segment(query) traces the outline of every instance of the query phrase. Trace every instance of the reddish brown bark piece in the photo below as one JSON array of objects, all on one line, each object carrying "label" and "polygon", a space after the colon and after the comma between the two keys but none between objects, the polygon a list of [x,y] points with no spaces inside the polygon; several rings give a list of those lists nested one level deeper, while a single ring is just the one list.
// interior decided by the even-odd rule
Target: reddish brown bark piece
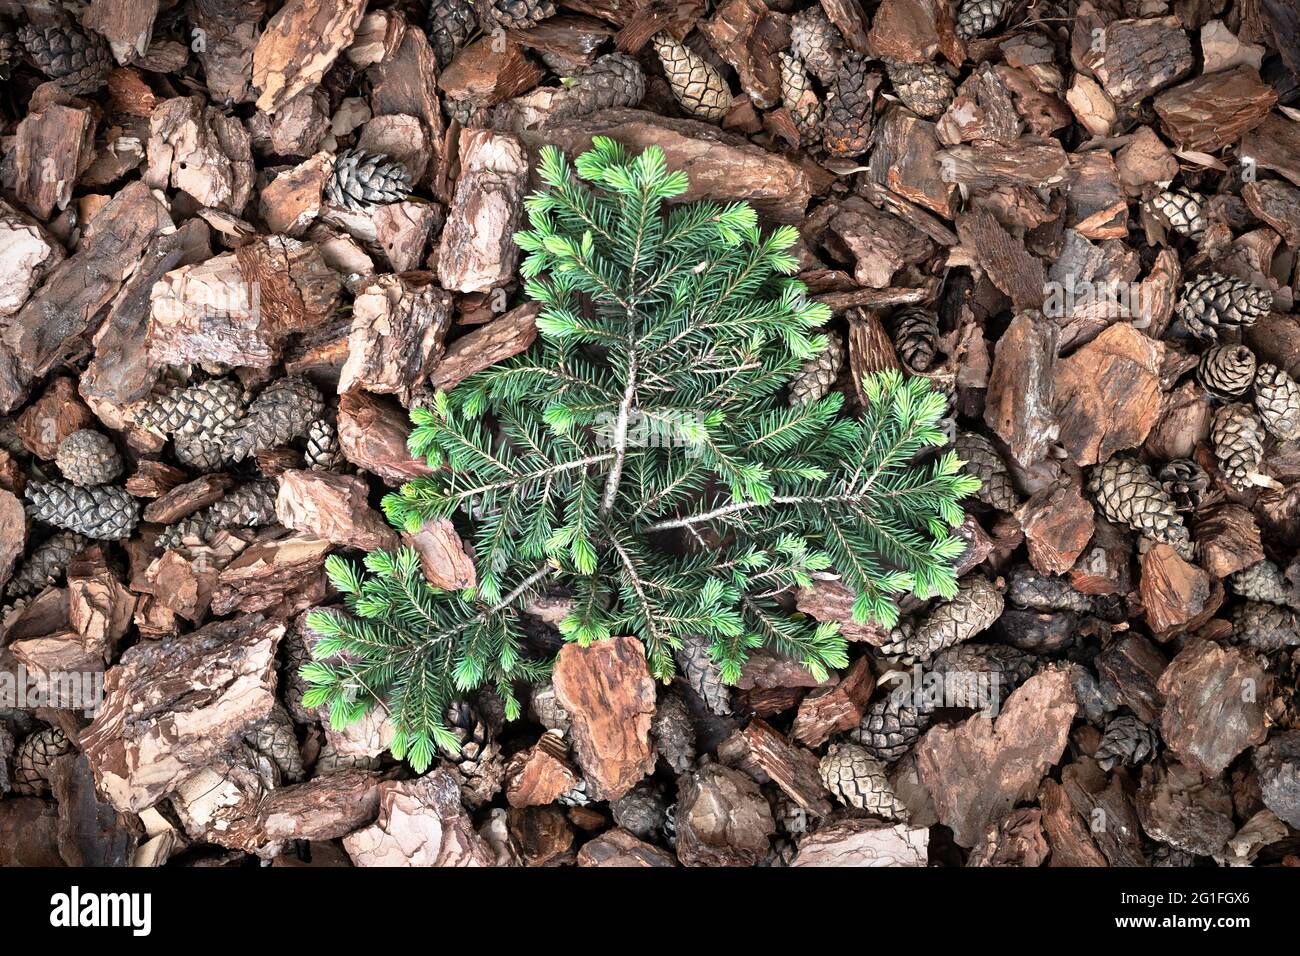
[{"label": "reddish brown bark piece", "polygon": [[866,378],[878,372],[901,367],[891,339],[878,313],[864,308],[856,308],[849,311],[849,362],[855,388],[860,402],[866,405],[867,399],[862,386]]},{"label": "reddish brown bark piece", "polygon": [[325,556],[330,549],[330,542],[307,534],[287,534],[277,527],[267,529],[222,570],[218,576],[218,588],[213,592],[211,608],[214,615],[226,615],[237,609],[265,613],[268,617],[287,618],[304,608],[323,600],[327,590],[324,569]]},{"label": "reddish brown bark piece", "polygon": [[1098,151],[1070,157],[1071,182],[1067,196],[1068,225],[1085,238],[1096,240],[1127,237],[1129,227],[1128,201],[1122,190],[1116,165],[1110,154]]},{"label": "reddish brown bark piece", "polygon": [[[858,49],[864,53],[869,52],[877,57],[907,62],[921,62],[931,60],[941,47],[941,29],[952,40],[952,15],[943,5],[932,0],[882,0],[872,18],[870,31],[867,37],[867,49]],[[841,6],[857,6],[852,0],[846,0]]]},{"label": "reddish brown bark piece", "polygon": [[184,471],[154,460],[143,460],[138,463],[135,473],[125,480],[125,487],[135,498],[158,498],[186,480],[187,475]]},{"label": "reddish brown bark piece", "polygon": [[744,770],[761,783],[773,781],[799,806],[817,816],[826,816],[833,808],[825,796],[818,769],[818,759],[811,751],[790,744],[786,738],[760,719],[755,719],[718,746],[718,756],[723,763]]},{"label": "reddish brown bark piece", "polygon": [[323,190],[333,170],[333,158],[325,153],[319,153],[293,168],[282,172],[261,190],[259,197],[259,214],[273,232],[293,237],[300,237],[324,210]]},{"label": "reddish brown bark piece", "polygon": [[532,149],[548,143],[561,147],[571,158],[590,148],[592,137],[599,135],[611,137],[636,152],[655,144],[663,149],[669,168],[682,170],[689,178],[689,188],[677,201],[709,200],[724,203],[741,200],[752,203],[760,215],[777,222],[792,223],[801,220],[813,192],[809,174],[799,165],[701,121],[671,118],[636,109],[610,109],[589,117],[536,132],[529,131],[519,134]]},{"label": "reddish brown bark piece", "polygon": [[159,6],[159,0],[92,0],[82,20],[83,26],[102,35],[107,39],[118,62],[127,62],[137,55],[144,55],[149,46]]},{"label": "reddish brown bark piece", "polygon": [[1236,141],[1261,123],[1277,101],[1277,94],[1273,87],[1261,81],[1259,73],[1251,66],[1239,66],[1231,70],[1203,75],[1164,92],[1155,98],[1154,107],[1168,136],[1181,148],[1202,151],[1213,151]]},{"label": "reddish brown bark piece", "polygon": [[268,113],[274,113],[299,93],[316,87],[344,49],[351,44],[365,11],[365,0],[290,0],[272,16],[252,53],[252,85],[260,91],[257,107]]},{"label": "reddish brown bark piece", "polygon": [[1241,139],[1240,156],[1249,158],[1260,168],[1273,170],[1294,184],[1300,187],[1300,123],[1275,113],[1270,113],[1257,127]]},{"label": "reddish brown bark piece", "polygon": [[426,378],[444,351],[443,342],[452,319],[452,296],[433,284],[433,275],[427,272],[409,272],[396,275],[377,276],[357,292],[354,300],[348,358],[340,374],[338,389],[340,393],[359,387],[372,392],[397,394],[409,402],[412,390]]},{"label": "reddish brown bark piece", "polygon": [[528,302],[515,308],[493,321],[456,340],[447,350],[429,378],[430,385],[437,389],[449,390],[474,373],[527,350],[537,337],[536,318],[540,311],[540,303]]},{"label": "reddish brown bark piece", "polygon": [[518,753],[512,758],[506,769],[505,789],[508,803],[515,808],[549,804],[576,786],[579,779],[568,758],[568,751],[560,734],[549,732],[542,735],[537,744]]},{"label": "reddish brown bark piece", "polygon": [[876,288],[888,287],[895,273],[904,266],[918,263],[930,256],[934,248],[932,241],[922,233],[896,217],[854,196],[845,202],[827,225],[823,240],[828,248],[854,263],[854,277],[860,285]]},{"label": "reddish brown bark piece", "polygon": [[1063,185],[1068,177],[1068,157],[1057,140],[1023,137],[1011,143],[978,142],[973,145],[954,146],[942,151],[940,157],[949,181],[983,192],[1005,187],[1025,187],[1039,189]]},{"label": "reddish brown bark piece", "polygon": [[588,793],[596,800],[607,800],[620,798],[654,769],[655,755],[649,732],[655,709],[655,689],[646,664],[643,644],[633,637],[619,637],[598,641],[586,647],[565,643],[556,660],[552,677],[560,704],[571,717],[574,754],[588,781]]},{"label": "reddish brown bark piece", "polygon": [[995,721],[978,714],[960,725],[932,727],[916,746],[917,761],[922,781],[930,789],[941,821],[952,829],[956,843],[973,847],[988,826],[1005,816],[1017,802],[1035,793],[1045,773],[1062,755],[1077,706],[1068,672],[1054,666],[1028,680],[1007,699]]},{"label": "reddish brown bark piece", "polygon": [[988,867],[1001,866],[1034,867],[1041,866],[1046,860],[1050,851],[1043,832],[1042,811],[1037,808],[1021,808],[1012,811],[1009,815],[996,823],[989,825],[981,839],[972,850],[967,862],[968,867]]},{"label": "reddish brown bark piece", "polygon": [[0,867],[61,867],[67,865],[60,854],[57,835],[59,818],[57,807],[53,802],[35,797],[10,797],[0,802]]},{"label": "reddish brown bark piece", "polygon": [[459,785],[450,771],[439,769],[412,780],[383,782],[379,787],[378,819],[373,825],[343,837],[343,845],[355,866],[440,867],[492,866],[495,858],[489,847],[478,834],[460,801]]},{"label": "reddish brown bark piece", "polygon": [[460,51],[438,79],[438,86],[450,100],[478,107],[489,107],[505,101],[536,86],[544,75],[541,69],[532,62],[518,43],[508,40],[503,43],[491,36],[486,36]]},{"label": "reddish brown bark piece", "polygon": [[736,769],[718,764],[709,764],[679,779],[676,818],[678,860],[686,866],[752,866],[765,856],[769,847],[768,839],[776,830],[767,800],[752,777]]},{"label": "reddish brown bark piece", "polygon": [[[887,113],[878,130],[870,161],[870,175],[874,181],[897,196],[930,210],[946,219],[953,218],[957,186],[944,179],[938,156],[940,145],[933,123],[920,119],[904,108],[894,107]],[[937,237],[930,231],[931,237],[943,242],[945,237]]]},{"label": "reddish brown bark piece", "polygon": [[1197,381],[1187,381],[1163,395],[1160,417],[1146,438],[1144,448],[1157,459],[1162,461],[1191,457],[1198,443],[1208,438],[1214,411],[1212,400]]},{"label": "reddish brown bark piece", "polygon": [[1050,866],[1075,866],[1104,867],[1110,864],[1093,842],[1089,828],[1073,805],[1065,788],[1054,780],[1048,779],[1043,782],[1039,797],[1042,810],[1042,822],[1052,853]]},{"label": "reddish brown bark piece", "polygon": [[358,390],[340,395],[337,424],[340,446],[347,460],[358,467],[373,473],[391,485],[398,485],[412,478],[431,475],[432,471],[425,462],[410,455],[406,443],[411,427],[406,413],[394,402]]},{"label": "reddish brown bark piece", "polygon": [[404,542],[419,553],[425,576],[434,587],[455,591],[473,587],[477,580],[474,565],[452,523],[446,519],[432,519],[424,522],[420,530],[414,533],[402,532],[401,536]]},{"label": "reddish brown bark piece", "polygon": [[727,0],[719,5],[711,18],[698,27],[710,44],[737,72],[742,88],[756,106],[768,109],[780,104],[780,73],[775,54],[789,45],[789,29],[769,13],[767,5],[759,0]]},{"label": "reddish brown bark piece", "polygon": [[15,196],[42,220],[48,219],[53,209],[67,207],[79,177],[93,159],[95,118],[91,110],[50,103],[42,109],[33,109],[18,125],[14,161],[16,169]]},{"label": "reddish brown bark piece", "polygon": [[574,831],[565,814],[558,807],[545,806],[541,807],[512,808],[506,812],[510,835],[516,843],[526,865],[535,867],[556,865],[572,860],[571,852],[575,837]]},{"label": "reddish brown bark piece", "polygon": [[1036,312],[1023,312],[1014,318],[996,345],[984,413],[985,420],[1008,445],[1016,459],[1023,466],[1028,467],[1043,457],[1049,444],[1057,439],[1058,429],[1053,409],[1054,395],[1054,365],[1056,361],[1056,338],[1051,323]]},{"label": "reddish brown bark piece", "polygon": [[1251,211],[1277,230],[1287,244],[1294,246],[1300,245],[1300,190],[1285,183],[1273,180],[1246,183],[1241,194]]},{"label": "reddish brown bark piece", "polygon": [[1056,407],[1062,444],[1076,464],[1085,466],[1107,461],[1116,451],[1141,445],[1158,419],[1161,407],[1160,374],[1164,345],[1145,336],[1125,322],[1110,327],[1099,336],[1057,364],[1055,377]]},{"label": "reddish brown bark piece", "polygon": [[41,396],[19,415],[14,424],[16,434],[26,448],[38,458],[48,461],[54,459],[59,444],[73,432],[91,426],[94,420],[89,410],[77,396],[75,384],[71,378],[61,375],[52,381]]},{"label": "reddish brown bark piece", "polygon": [[1149,723],[1158,718],[1165,701],[1157,682],[1167,665],[1164,655],[1149,641],[1143,637],[1131,634],[1119,639],[1099,655],[1096,662],[1097,673],[1103,687],[1112,686],[1118,702],[1130,708],[1141,721]]},{"label": "reddish brown bark piece", "polygon": [[1241,505],[1225,503],[1198,515],[1193,527],[1199,562],[1209,574],[1217,578],[1225,578],[1264,559],[1265,555],[1261,540],[1261,532],[1252,513]]},{"label": "reddish brown bark piece", "polygon": [[642,841],[626,830],[617,827],[586,843],[577,854],[577,865],[581,867],[672,867],[677,865],[676,860],[662,849]]},{"label": "reddish brown bark piece", "polygon": [[231,621],[219,621],[179,638],[139,644],[127,650],[106,675],[103,709],[82,735],[83,750],[90,759],[99,789],[117,809],[137,812],[151,805],[207,765],[216,755],[240,738],[247,727],[269,715],[275,703],[276,649],[285,625],[251,615]]},{"label": "reddish brown bark piece", "polygon": [[903,824],[889,825],[876,820],[860,819],[844,819],[819,829],[801,839],[798,854],[791,865],[798,867],[925,867],[928,863],[929,829]]},{"label": "reddish brown bark piece", "polygon": [[562,13],[545,20],[528,30],[507,30],[510,38],[525,47],[538,52],[557,56],[566,62],[588,67],[596,58],[603,41],[616,33],[612,28],[591,17]]},{"label": "reddish brown bark piece", "polygon": [[1156,639],[1165,640],[1205,620],[1217,609],[1223,595],[1221,590],[1216,594],[1211,578],[1197,566],[1184,560],[1167,544],[1155,544],[1143,555],[1141,561],[1141,595],[1147,621]]},{"label": "reddish brown bark piece", "polygon": [[821,5],[827,16],[840,32],[850,48],[865,55],[871,51],[866,30],[866,17],[858,0],[821,0]]},{"label": "reddish brown bark piece", "polygon": [[1107,25],[1101,37],[1102,43],[1094,71],[1109,95],[1122,109],[1188,75],[1193,68],[1194,60],[1187,34],[1177,16],[1170,16],[1139,20],[1116,20]]},{"label": "reddish brown bark piece", "polygon": [[875,679],[867,656],[858,659],[833,688],[823,691],[814,691],[802,700],[791,730],[791,739],[808,747],[816,748],[835,734],[853,729],[859,724],[875,686]]},{"label": "reddish brown bark piece", "polygon": [[22,502],[9,491],[0,491],[0,593],[8,581],[19,557],[23,554],[27,540],[27,524],[26,515]]},{"label": "reddish brown bark piece", "polygon": [[1169,749],[1185,764],[1208,776],[1218,775],[1237,755],[1249,747],[1263,742],[1267,734],[1265,707],[1271,696],[1272,679],[1251,655],[1237,647],[1224,647],[1209,641],[1196,641],[1188,645],[1174,657],[1161,676],[1157,686],[1167,699],[1161,717],[1161,735]]},{"label": "reddish brown bark piece", "polygon": [[1042,574],[1055,575],[1068,572],[1086,548],[1094,533],[1095,513],[1092,504],[1084,498],[1077,482],[1067,479],[1034,493],[1016,513],[1024,531],[1031,565]]},{"label": "reddish brown bark piece", "polygon": [[380,514],[368,505],[369,488],[360,477],[302,470],[287,470],[281,476],[276,505],[277,518],[286,528],[307,532],[336,544],[366,551],[380,549],[390,550],[396,547],[397,536]]},{"label": "reddish brown bark piece", "polygon": [[853,621],[852,610],[856,595],[851,589],[836,581],[815,580],[811,587],[802,589],[796,595],[797,609],[820,621],[834,621],[840,623],[840,632],[847,640],[855,642],[864,641],[876,646],[882,646],[889,632],[873,624],[858,624]]}]

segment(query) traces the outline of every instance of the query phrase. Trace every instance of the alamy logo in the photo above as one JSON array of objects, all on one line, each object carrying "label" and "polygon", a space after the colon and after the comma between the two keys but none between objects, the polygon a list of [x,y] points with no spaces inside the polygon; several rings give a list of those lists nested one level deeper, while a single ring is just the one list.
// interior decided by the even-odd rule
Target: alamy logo
[{"label": "alamy logo", "polygon": [[51,897],[50,925],[57,928],[102,927],[129,927],[136,937],[149,936],[151,931],[151,893],[81,893],[78,886],[73,885],[68,893],[58,893]]}]

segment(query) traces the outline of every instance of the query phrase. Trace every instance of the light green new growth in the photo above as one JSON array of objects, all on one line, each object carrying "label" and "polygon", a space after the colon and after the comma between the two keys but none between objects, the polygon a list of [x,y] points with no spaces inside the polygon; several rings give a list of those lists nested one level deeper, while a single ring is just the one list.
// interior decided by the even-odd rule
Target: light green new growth
[{"label": "light green new growth", "polygon": [[427,458],[436,475],[411,481],[383,502],[391,522],[409,530],[435,518],[456,519],[471,530],[479,582],[476,595],[439,594],[426,584],[415,554],[369,555],[369,577],[333,560],[329,571],[353,612],[314,611],[310,626],[325,636],[307,673],[314,705],[328,701],[338,722],[355,717],[373,697],[385,700],[398,734],[397,747],[418,770],[429,764],[435,742],[455,744],[441,721],[448,701],[482,683],[492,681],[517,713],[510,682],[544,673],[545,665],[523,658],[514,612],[540,584],[563,585],[574,607],[560,628],[566,638],[586,644],[618,633],[642,640],[653,674],[668,680],[684,635],[705,634],[725,681],[735,683],[750,650],[763,646],[800,661],[818,676],[848,663],[838,627],[789,612],[788,594],[829,569],[857,593],[853,619],[893,625],[898,594],[953,596],[957,587],[952,563],[966,544],[951,531],[964,517],[959,501],[979,487],[951,451],[923,464],[917,454],[946,443],[937,425],[946,403],[923,379],[885,372],[864,381],[866,408],[849,418],[839,394],[793,408],[783,400],[783,385],[827,343],[816,331],[831,317],[826,306],[807,300],[790,249],[799,237],[789,226],[762,235],[751,206],[692,203],[663,208],[689,186],[654,147],[633,158],[612,140],[598,137],[573,168],[556,149],[544,150],[540,172],[546,188],[526,201],[532,229],[518,234],[527,294],[540,303],[539,341],[528,353],[479,373],[412,414],[411,451]]}]

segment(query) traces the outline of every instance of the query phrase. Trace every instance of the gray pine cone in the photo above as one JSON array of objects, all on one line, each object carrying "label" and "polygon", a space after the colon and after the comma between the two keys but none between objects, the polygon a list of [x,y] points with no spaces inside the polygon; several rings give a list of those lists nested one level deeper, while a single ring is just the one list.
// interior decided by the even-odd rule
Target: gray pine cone
[{"label": "gray pine cone", "polygon": [[1206,198],[1200,193],[1185,187],[1178,188],[1164,191],[1155,196],[1150,202],[1151,209],[1176,232],[1189,237],[1195,237],[1205,230],[1207,223],[1202,211]]},{"label": "gray pine cone", "polygon": [[1239,490],[1247,490],[1253,486],[1262,460],[1264,429],[1250,405],[1238,403],[1222,407],[1216,414],[1211,427],[1211,440],[1216,460],[1227,484]]},{"label": "gray pine cone", "polygon": [[525,30],[556,14],[556,8],[552,0],[482,0],[483,7],[488,17],[506,28]]},{"label": "gray pine cone", "polygon": [[389,160],[386,154],[374,154],[352,147],[338,154],[333,171],[325,187],[325,197],[330,204],[357,212],[369,212],[377,206],[402,201],[410,193],[413,181],[411,174],[400,162]]},{"label": "gray pine cone", "polygon": [[1235,610],[1233,617],[1233,636],[1235,641],[1246,644],[1266,654],[1272,654],[1289,647],[1300,645],[1300,618],[1294,610],[1275,604],[1251,600],[1244,603]]},{"label": "gray pine cone", "polygon": [[677,692],[669,690],[660,697],[652,722],[651,729],[660,758],[678,775],[693,767],[696,757],[696,732],[687,704]]},{"label": "gray pine cone", "polygon": [[192,470],[207,473],[219,471],[233,463],[229,435],[213,436],[205,432],[181,433],[173,438],[173,454],[179,463]]},{"label": "gray pine cone", "polygon": [[9,598],[22,597],[37,593],[46,587],[57,583],[63,576],[69,563],[90,544],[90,540],[77,532],[59,531],[36,547],[12,576],[5,592]]},{"label": "gray pine cone", "polygon": [[357,754],[339,754],[332,745],[326,743],[322,747],[314,769],[314,775],[318,776],[339,771],[356,769],[369,771],[378,770],[381,765],[380,757]]},{"label": "gray pine cone", "polygon": [[1286,442],[1300,440],[1300,385],[1285,371],[1272,364],[1264,363],[1259,366],[1254,382],[1255,394],[1255,405],[1266,429],[1281,441]]},{"label": "gray pine cone", "polygon": [[446,710],[445,724],[459,742],[459,752],[439,746],[439,751],[458,776],[463,800],[468,807],[475,809],[490,801],[502,787],[505,775],[505,764],[499,745],[490,738],[486,725],[474,707],[464,700],[453,702]]},{"label": "gray pine cone", "polygon": [[227,378],[216,378],[192,386],[174,389],[166,395],[146,403],[134,412],[134,423],[167,436],[201,434],[216,439],[230,432],[244,415],[243,388],[236,382]]},{"label": "gray pine cone", "polygon": [[247,414],[231,434],[229,444],[230,454],[234,461],[240,461],[247,457],[290,442],[306,432],[313,422],[321,417],[324,411],[324,400],[318,388],[305,379],[291,376],[273,381],[250,405]]},{"label": "gray pine cone", "polygon": [[80,429],[71,433],[59,444],[56,455],[56,463],[64,477],[75,484],[82,486],[93,486],[107,483],[118,477],[122,470],[122,460],[114,444],[107,436],[90,429]]},{"label": "gray pine cone", "polygon": [[819,4],[815,4],[793,15],[791,19],[791,51],[823,83],[830,84],[838,70],[843,43],[841,35]]},{"label": "gray pine cone", "polygon": [[1131,715],[1122,715],[1111,720],[1107,725],[1104,735],[1094,757],[1102,769],[1108,771],[1120,765],[1137,766],[1155,755],[1159,745],[1159,738],[1151,727]]},{"label": "gray pine cone", "polygon": [[729,110],[732,100],[730,89],[719,73],[700,56],[683,43],[666,33],[658,33],[651,40],[662,63],[670,88],[684,111],[695,118],[711,122],[720,122]]},{"label": "gray pine cone", "polygon": [[953,446],[957,455],[965,463],[964,470],[980,479],[982,485],[975,495],[978,500],[989,506],[1008,513],[1014,512],[1019,506],[1020,501],[1012,483],[1009,471],[1002,457],[993,444],[984,436],[971,432],[960,432]]},{"label": "gray pine cone", "polygon": [[896,797],[889,782],[885,767],[862,746],[851,743],[839,742],[831,745],[819,765],[820,776],[827,790],[844,805],[863,810],[888,820],[905,821],[909,818],[907,809]]},{"label": "gray pine cone", "polygon": [[958,592],[953,599],[937,606],[916,627],[906,624],[893,628],[885,642],[879,649],[883,655],[908,665],[928,659],[940,651],[966,641],[991,626],[1003,614],[1004,598],[983,575],[971,574],[960,582]]},{"label": "gray pine cone", "polygon": [[306,433],[306,446],[304,452],[304,463],[309,469],[319,471],[334,471],[341,465],[343,460],[335,427],[328,419],[320,418],[309,423]]},{"label": "gray pine cone", "polygon": [[1234,592],[1249,600],[1265,602],[1296,607],[1300,602],[1300,589],[1288,583],[1279,567],[1273,562],[1266,558],[1230,575],[1229,580]]},{"label": "gray pine cone", "polygon": [[100,486],[85,488],[63,481],[30,481],[25,488],[29,514],[36,520],[99,540],[122,540],[130,537],[139,521],[139,504],[125,489],[114,486]]},{"label": "gray pine cone", "polygon": [[18,748],[15,754],[12,793],[21,796],[43,796],[50,792],[49,773],[51,764],[58,758],[74,751],[74,746],[64,733],[52,726],[30,734]]},{"label": "gray pine cone", "polygon": [[97,33],[83,29],[73,24],[38,28],[27,24],[17,31],[17,38],[37,68],[70,94],[79,96],[93,93],[103,87],[114,64],[112,54],[106,41]]},{"label": "gray pine cone", "polygon": [[1222,345],[1209,348],[1202,355],[1198,364],[1197,379],[1210,395],[1222,401],[1229,401],[1243,394],[1251,388],[1256,374],[1256,359],[1254,353],[1244,345]]},{"label": "gray pine cone", "polygon": [[869,755],[887,763],[901,758],[930,726],[933,708],[915,701],[911,694],[895,689],[886,693],[868,707],[858,727],[846,734],[847,738],[861,745]]},{"label": "gray pine cone", "polygon": [[807,361],[791,380],[789,386],[789,402],[791,406],[800,406],[810,402],[815,402],[826,396],[835,382],[843,365],[845,351],[838,334],[832,331],[828,333],[828,341],[827,348]]},{"label": "gray pine cone", "polygon": [[1023,564],[1012,570],[1008,580],[1007,599],[1016,606],[1040,612],[1069,611],[1080,614],[1090,613],[1093,608],[1093,598],[1076,590],[1065,578],[1040,575],[1031,565]]},{"label": "gray pine cone", "polygon": [[927,371],[932,364],[938,349],[939,331],[936,317],[927,310],[916,306],[901,308],[891,319],[889,326],[896,352],[899,358],[908,369],[917,373]]},{"label": "gray pine cone", "polygon": [[812,143],[819,142],[822,116],[822,106],[800,61],[789,54],[782,52],[779,56],[782,102],[790,113],[803,140]]},{"label": "gray pine cone", "polygon": [[277,704],[269,716],[244,732],[244,739],[247,744],[273,762],[279,769],[284,781],[295,782],[302,780],[305,776],[303,763],[293,722],[286,711]]},{"label": "gray pine cone", "polygon": [[1128,458],[1111,458],[1104,464],[1093,469],[1090,475],[1088,489],[1099,509],[1109,521],[1125,526],[1154,541],[1170,545],[1186,561],[1192,558],[1193,550],[1188,531],[1169,496],[1144,464]]},{"label": "gray pine cone", "polygon": [[650,840],[661,830],[665,821],[668,803],[659,787],[650,781],[643,781],[621,798],[611,801],[610,806],[614,822],[643,840]]},{"label": "gray pine cone", "polygon": [[731,707],[729,689],[724,685],[718,668],[709,654],[709,639],[696,635],[688,635],[683,638],[683,647],[675,652],[675,657],[682,674],[688,684],[700,697],[710,712],[723,716],[731,714]]},{"label": "gray pine cone", "polygon": [[1172,501],[1176,509],[1181,512],[1194,511],[1199,505],[1210,484],[1210,477],[1200,465],[1190,458],[1171,460],[1161,467],[1158,478],[1163,489]]},{"label": "gray pine cone", "polygon": [[886,61],[886,71],[895,93],[904,104],[920,117],[933,120],[941,116],[947,109],[955,95],[954,85],[948,74],[939,66],[931,62],[912,63]]},{"label": "gray pine cone", "polygon": [[1189,333],[1199,339],[1215,341],[1220,330],[1251,327],[1260,316],[1268,313],[1272,306],[1272,294],[1235,277],[1214,273],[1210,273],[1190,279],[1184,287],[1175,311]]},{"label": "gray pine cone", "polygon": [[840,66],[833,79],[826,97],[822,127],[824,147],[832,157],[847,158],[859,156],[867,151],[874,124],[873,104],[875,85],[873,76],[868,72],[865,59],[854,51],[844,51],[840,59]]},{"label": "gray pine cone", "polygon": [[997,27],[1005,10],[1005,0],[963,0],[956,17],[956,33],[960,39],[969,40],[985,35]]},{"label": "gray pine cone", "polygon": [[429,0],[429,33],[440,68],[445,69],[459,50],[468,42],[470,37],[477,28],[477,17],[472,0]]},{"label": "gray pine cone", "polygon": [[645,78],[640,64],[632,57],[624,53],[617,52],[604,55],[595,60],[590,67],[570,79],[566,79],[564,93],[552,111],[552,117],[575,117],[589,115],[605,109],[637,106],[645,96]]}]

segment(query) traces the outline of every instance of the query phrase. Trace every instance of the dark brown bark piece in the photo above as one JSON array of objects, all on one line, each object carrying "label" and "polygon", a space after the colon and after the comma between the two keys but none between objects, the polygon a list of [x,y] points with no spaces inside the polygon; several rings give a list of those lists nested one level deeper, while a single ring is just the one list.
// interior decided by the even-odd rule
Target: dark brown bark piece
[{"label": "dark brown bark piece", "polygon": [[1143,766],[1140,787],[1136,799],[1137,812],[1143,829],[1150,837],[1195,855],[1217,856],[1235,832],[1232,800],[1221,776],[1205,778],[1194,769],[1172,760],[1163,760]]},{"label": "dark brown bark piece", "polygon": [[1224,503],[1198,514],[1193,526],[1193,538],[1196,543],[1199,562],[1212,577],[1225,578],[1264,559],[1265,555],[1262,545],[1261,532],[1252,513],[1240,504]]},{"label": "dark brown bark piece", "polygon": [[1243,65],[1230,70],[1203,75],[1164,92],[1155,98],[1154,108],[1161,120],[1164,131],[1180,148],[1210,152],[1236,141],[1261,123],[1277,101],[1277,93],[1271,86],[1262,82],[1256,69]]},{"label": "dark brown bark piece", "polygon": [[1147,622],[1156,638],[1164,641],[1203,622],[1216,611],[1223,597],[1221,588],[1216,591],[1213,580],[1201,568],[1184,560],[1167,544],[1154,544],[1141,558],[1141,596]]},{"label": "dark brown bark piece", "polygon": [[1195,61],[1186,32],[1176,16],[1138,20],[1116,20],[1107,25],[1102,35],[1102,46],[1093,70],[1109,95],[1122,110],[1191,73]]},{"label": "dark brown bark piece", "polygon": [[768,839],[776,830],[767,800],[752,777],[738,770],[718,764],[709,764],[679,778],[676,818],[678,860],[686,866],[752,866],[762,859],[769,847]]},{"label": "dark brown bark piece", "polygon": [[1176,655],[1162,674],[1157,686],[1167,699],[1161,717],[1161,735],[1170,750],[1184,763],[1208,777],[1218,774],[1228,766],[1237,755],[1249,747],[1263,742],[1267,734],[1264,709],[1271,695],[1272,679],[1248,653],[1236,647],[1224,647],[1209,641],[1196,641],[1188,645]]},{"label": "dark brown bark piece", "polygon": [[503,102],[537,85],[543,77],[543,71],[533,63],[519,44],[509,40],[501,44],[493,36],[486,36],[460,51],[439,77],[438,86],[449,99],[478,107],[491,107]]},{"label": "dark brown bark piece", "polygon": [[65,209],[70,201],[79,177],[93,159],[95,119],[93,111],[54,103],[32,111],[18,124],[14,157],[15,174],[14,195],[42,220],[47,220],[54,208]]},{"label": "dark brown bark piece", "polygon": [[1022,312],[1014,318],[997,343],[988,382],[984,417],[986,422],[1007,444],[1016,460],[1025,468],[1044,457],[1049,445],[1057,438],[1059,429],[1053,408],[1055,383],[1056,337],[1052,324],[1036,312]]},{"label": "dark brown bark piece", "polygon": [[229,476],[222,474],[208,474],[175,487],[145,506],[142,515],[144,520],[164,524],[170,524],[220,499],[234,482]]},{"label": "dark brown bark piece", "polygon": [[826,798],[818,769],[818,758],[810,751],[792,744],[765,722],[756,718],[721,744],[718,749],[719,759],[725,764],[744,770],[761,783],[774,782],[798,805],[808,812],[819,817],[828,815],[833,807]]},{"label": "dark brown bark piece", "polygon": [[1097,656],[1096,667],[1103,694],[1113,698],[1116,702],[1130,708],[1139,719],[1149,724],[1157,719],[1165,703],[1164,694],[1157,684],[1168,663],[1155,645],[1143,637],[1131,634],[1122,637]]},{"label": "dark brown bark piece", "polygon": [[640,840],[627,830],[615,828],[586,843],[577,854],[577,865],[581,867],[672,867],[677,865],[673,857],[661,849]]},{"label": "dark brown bark piece", "polygon": [[353,391],[339,396],[337,428],[341,450],[349,462],[374,474],[390,485],[398,485],[412,478],[431,475],[432,471],[424,461],[411,456],[406,444],[411,426],[405,411],[393,401],[377,397],[361,391]]},{"label": "dark brown bark piece", "polygon": [[61,375],[52,380],[40,397],[19,415],[14,424],[14,431],[27,449],[35,456],[46,461],[54,460],[59,445],[67,436],[78,430],[90,427],[94,419],[86,405],[77,396],[75,384],[71,378]]},{"label": "dark brown bark piece", "polygon": [[53,794],[59,805],[58,840],[61,856],[70,867],[122,867],[130,865],[136,846],[143,834],[143,829],[134,815],[121,813],[99,797],[88,758],[83,754],[74,754],[56,760],[50,769],[50,781]]},{"label": "dark brown bark piece", "polygon": [[957,229],[962,245],[974,255],[996,287],[1010,298],[1017,311],[1042,309],[1044,303],[1046,275],[1041,261],[1028,253],[1022,241],[1015,239],[991,214],[983,212],[958,216]]},{"label": "dark brown bark piece", "polygon": [[1056,484],[1038,491],[1025,502],[1016,514],[1025,533],[1030,562],[1041,574],[1054,575],[1069,572],[1086,548],[1094,532],[1095,514],[1092,504],[1084,498],[1077,481],[1064,479]]},{"label": "dark brown bark piece", "polygon": [[822,691],[813,691],[803,698],[791,729],[791,738],[798,743],[814,748],[818,747],[835,734],[851,730],[859,724],[875,686],[875,680],[868,657],[860,657],[840,678],[835,687]]}]

